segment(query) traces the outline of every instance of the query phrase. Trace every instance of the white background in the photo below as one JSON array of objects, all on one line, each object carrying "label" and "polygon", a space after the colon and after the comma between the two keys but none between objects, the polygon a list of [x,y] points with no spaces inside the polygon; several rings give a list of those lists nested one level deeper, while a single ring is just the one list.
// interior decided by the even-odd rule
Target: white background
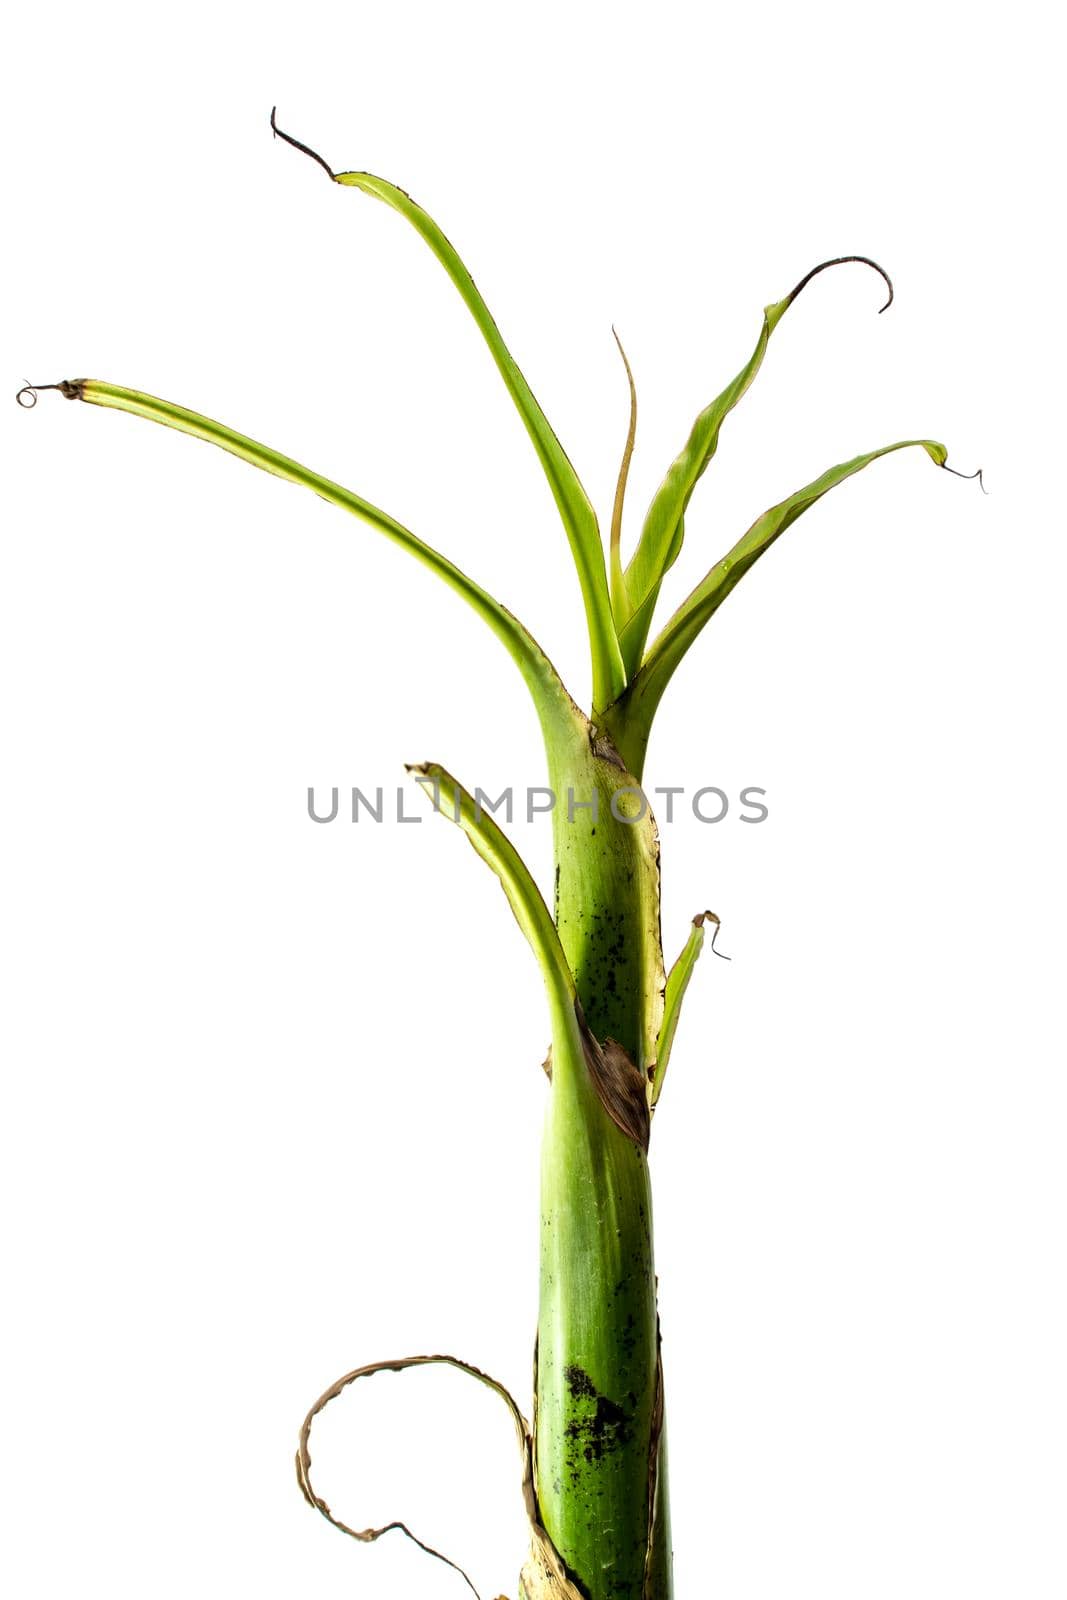
[{"label": "white background", "polygon": [[[369,167],[412,189],[458,244],[606,521],[626,416],[612,320],[628,345],[642,404],[627,537],[696,412],[748,358],[763,307],[823,257],[861,250],[893,271],[898,302],[878,318],[880,284],[858,267],[823,276],[790,313],[695,499],[667,598],[674,604],[758,512],[832,463],[900,436],[944,438],[959,469],[985,468],[989,498],[909,452],[878,464],[813,509],[743,583],[673,683],[651,750],[648,783],[766,787],[768,823],[664,826],[664,934],[671,958],[697,909],[715,908],[731,960],[697,968],[653,1145],[680,1599],[1053,1600],[1067,1587],[1062,986],[1062,305],[1056,55],[1037,8],[794,6],[187,5],[164,10],[106,3],[23,8],[7,26],[5,383],[91,375],[147,389],[228,420],[381,502],[521,613],[585,700],[581,607],[549,493],[489,358],[453,289],[409,227],[269,139],[268,110],[340,167]],[[305,787],[396,785],[405,761],[434,758],[482,786],[542,782],[536,725],[512,666],[477,619],[400,552],[317,500],[191,441],[48,394],[33,414],[4,405],[3,792],[5,1006],[3,1476],[6,1587],[15,1595],[399,1597],[467,1592],[400,1539],[359,1550],[300,1502],[289,1466],[299,1417],[334,1375],[379,1356],[444,1348],[493,1370],[527,1403],[536,1301],[537,1160],[546,1030],[537,974],[496,885],[446,823],[313,826]],[[524,1537],[510,1425],[494,1400],[457,1377],[417,1375],[365,1384],[320,1431],[319,1487],[358,1525],[398,1515],[464,1563],[484,1596],[513,1593]],[[544,879],[547,825],[514,833]]]}]

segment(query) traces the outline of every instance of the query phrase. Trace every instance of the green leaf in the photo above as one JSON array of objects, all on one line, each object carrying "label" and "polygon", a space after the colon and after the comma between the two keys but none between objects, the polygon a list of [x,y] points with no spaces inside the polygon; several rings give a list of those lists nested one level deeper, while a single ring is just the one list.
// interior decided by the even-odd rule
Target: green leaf
[{"label": "green leaf", "polygon": [[574,1018],[577,995],[575,982],[552,916],[525,862],[490,814],[438,763],[422,763],[407,768],[422,786],[432,788],[434,809],[458,825],[480,857],[488,864],[499,880],[513,912],[539,963],[553,1011]]},{"label": "green leaf", "polygon": [[612,608],[617,632],[630,617],[632,610],[629,599],[621,558],[622,517],[629,470],[635,443],[637,416],[637,401],[635,384],[627,355],[617,332],[613,327],[612,331],[625,369],[629,392],[629,415],[628,430],[620,466],[614,500],[609,543],[609,573]]},{"label": "green leaf", "polygon": [[505,646],[521,672],[534,701],[546,738],[553,736],[561,716],[572,717],[574,707],[552,664],[521,622],[449,560],[381,510],[344,487],[308,469],[296,461],[209,418],[148,394],[95,380],[76,380],[67,382],[68,397],[145,418],[213,444],[275,476],[310,489],[329,502],[353,514],[388,537],[437,574],[479,614]]},{"label": "green leaf", "polygon": [[931,440],[906,440],[866,453],[834,467],[786,499],[767,510],[683,602],[650,649],[642,667],[620,703],[618,718],[624,729],[620,746],[634,760],[634,749],[643,750],[655,710],[670,679],[703,627],[744,575],[787,528],[827,492],[882,457],[901,449],[922,448],[939,467],[946,466],[946,446]]},{"label": "green leaf", "polygon": [[[681,953],[668,974],[665,990],[664,1009],[651,1081],[651,1103],[654,1108],[660,1096],[680,1016],[682,1002],[704,942],[704,926],[707,921],[714,923],[717,936],[720,920],[712,911],[704,911],[694,917],[691,931]],[[714,950],[715,935],[711,943]]]},{"label": "green leaf", "polygon": [[716,452],[722,424],[750,387],[761,366],[771,334],[795,300],[812,279],[827,268],[853,261],[873,267],[889,285],[889,297],[882,311],[892,302],[892,285],[883,270],[867,257],[848,256],[821,263],[806,275],[785,298],[765,308],[759,337],[749,361],[715,400],[697,417],[685,446],[668,471],[649,508],[636,549],[626,569],[625,586],[631,608],[630,616],[620,619],[620,642],[628,680],[637,673],[663,577],[679,555],[684,535],[684,514],[696,484]]},{"label": "green leaf", "polygon": [[594,703],[598,708],[611,703],[624,686],[625,678],[611,610],[603,548],[595,511],[574,468],[506,344],[468,269],[434,219],[403,190],[376,175],[360,171],[334,172],[318,154],[279,129],[272,114],[272,125],[279,136],[317,161],[337,184],[361,190],[399,212],[415,229],[445,269],[478,326],[531,439],[551,489],[567,533],[584,599],[592,658]]}]

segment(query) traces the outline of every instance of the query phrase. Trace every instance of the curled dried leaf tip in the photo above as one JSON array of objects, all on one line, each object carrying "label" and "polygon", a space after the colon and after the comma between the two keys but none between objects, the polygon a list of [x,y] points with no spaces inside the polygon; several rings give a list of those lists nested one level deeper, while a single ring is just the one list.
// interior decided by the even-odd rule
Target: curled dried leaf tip
[{"label": "curled dried leaf tip", "polygon": [[786,298],[786,304],[791,304],[809,283],[822,272],[834,266],[852,263],[866,265],[876,272],[883,280],[889,294],[885,302],[879,309],[879,314],[884,313],[893,302],[895,292],[891,278],[884,268],[876,261],[863,255],[853,254],[830,259],[815,266],[796,285]]},{"label": "curled dried leaf tip", "polygon": [[270,124],[273,134],[314,161],[323,168],[332,181],[336,181],[336,174],[323,157],[311,147],[280,129],[276,122],[276,106],[271,109]]},{"label": "curled dried leaf tip", "polygon": [[694,916],[693,925],[698,928],[702,927],[705,922],[709,922],[715,925],[709,947],[714,954],[725,960],[731,960],[733,958],[717,950],[716,943],[721,927],[721,920],[718,915],[709,910],[705,911]]},{"label": "curled dried leaf tip", "polygon": [[972,473],[964,473],[947,465],[947,461],[940,464],[947,471],[968,481],[976,479],[983,494],[989,494],[984,485],[983,474],[982,469],[978,469]]},{"label": "curled dried leaf tip", "polygon": [[25,409],[32,409],[36,404],[40,393],[51,390],[59,392],[67,399],[78,399],[82,397],[83,380],[62,380],[58,383],[50,384],[31,384],[28,379],[16,395],[16,402]]}]

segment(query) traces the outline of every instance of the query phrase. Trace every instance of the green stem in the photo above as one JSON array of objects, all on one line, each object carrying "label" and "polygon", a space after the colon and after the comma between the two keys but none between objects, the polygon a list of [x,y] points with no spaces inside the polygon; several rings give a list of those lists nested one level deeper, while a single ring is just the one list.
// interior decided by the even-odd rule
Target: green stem
[{"label": "green stem", "polygon": [[543,1524],[581,1591],[594,1600],[668,1600],[672,1593],[665,1474],[661,1453],[662,1400],[650,1182],[647,1159],[648,1074],[662,1015],[664,981],[659,931],[659,861],[655,827],[633,778],[610,745],[583,721],[566,748],[551,753],[557,871],[555,921],[577,987],[583,1060],[565,1029],[553,1041],[553,1072],[542,1157],[541,1278],[535,1424],[535,1486]]}]

